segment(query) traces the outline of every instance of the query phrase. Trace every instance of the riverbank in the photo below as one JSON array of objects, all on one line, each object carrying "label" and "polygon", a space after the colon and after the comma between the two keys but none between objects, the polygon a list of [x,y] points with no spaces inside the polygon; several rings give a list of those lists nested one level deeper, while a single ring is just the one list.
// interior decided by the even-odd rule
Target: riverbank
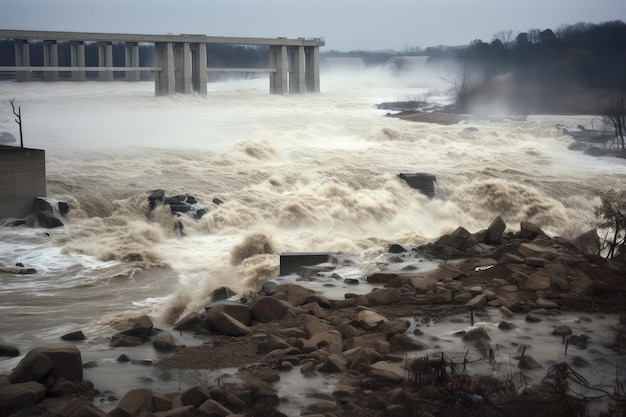
[{"label": "riverbank", "polygon": [[[304,268],[298,276],[301,281],[264,286],[262,291],[244,302],[220,302],[182,318],[172,330],[207,337],[201,346],[179,346],[173,333],[155,330],[149,318],[139,318],[133,327],[110,338],[118,350],[136,343],[152,343],[162,358],[155,364],[165,378],[181,378],[182,373],[233,368],[238,375],[207,380],[182,391],[165,393],[146,387],[123,393],[104,393],[84,382],[61,379],[53,370],[67,366],[67,360],[51,355],[52,366],[42,373],[25,372],[34,355],[27,355],[3,385],[3,416],[22,408],[34,415],[54,414],[64,416],[86,407],[92,415],[129,416],[149,412],[159,415],[281,415],[286,406],[291,415],[320,414],[339,416],[362,415],[437,415],[442,409],[463,410],[469,415],[536,415],[561,409],[569,415],[581,415],[588,405],[584,396],[563,392],[563,380],[578,375],[582,364],[604,379],[603,392],[610,392],[619,358],[624,356],[623,334],[606,328],[606,314],[624,314],[626,264],[585,255],[579,243],[548,236],[537,226],[523,221],[518,232],[505,234],[506,225],[498,218],[486,229],[472,234],[461,227],[427,245],[408,247],[398,244],[387,247],[387,261],[379,266],[380,271],[360,278],[358,285],[372,285],[372,292],[346,294],[343,299],[333,300],[307,287],[321,273],[330,274],[339,264],[331,262],[316,269]],[[288,408],[279,381],[292,379],[298,374],[311,397]],[[420,272],[421,261],[431,258],[443,261],[435,271]],[[544,404],[543,409],[520,409],[520,403],[529,401]],[[20,395],[10,397],[20,405],[7,405],[8,392],[21,388]],[[620,404],[607,393],[600,408]],[[551,348],[545,351],[539,338],[548,338]],[[610,341],[600,334],[607,331],[614,335]],[[76,350],[68,353],[77,363]],[[583,393],[596,383],[588,381]],[[330,384],[325,393],[318,388]]]}]

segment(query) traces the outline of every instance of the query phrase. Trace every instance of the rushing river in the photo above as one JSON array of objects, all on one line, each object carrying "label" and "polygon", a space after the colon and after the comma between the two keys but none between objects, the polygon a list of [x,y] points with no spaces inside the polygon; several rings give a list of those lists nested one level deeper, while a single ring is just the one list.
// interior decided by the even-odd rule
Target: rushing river
[{"label": "rushing river", "polygon": [[[128,320],[146,312],[164,329],[186,312],[200,311],[214,289],[224,285],[244,294],[277,275],[280,251],[329,251],[355,254],[354,267],[343,276],[358,277],[375,269],[377,259],[390,243],[420,244],[462,225],[470,231],[479,231],[500,215],[513,230],[525,219],[537,224],[550,234],[571,237],[587,230],[600,190],[610,187],[626,188],[626,161],[612,158],[597,158],[566,150],[571,139],[558,133],[557,126],[591,125],[590,116],[530,116],[528,120],[472,121],[450,126],[408,122],[385,116],[386,111],[375,109],[377,103],[423,97],[445,104],[447,88],[435,77],[394,77],[375,71],[356,74],[322,74],[322,94],[284,96],[269,95],[267,78],[210,84],[207,97],[177,95],[155,98],[153,82],[0,83],[1,101],[14,97],[22,112],[25,146],[46,150],[48,196],[69,201],[71,208],[65,228],[47,230],[27,227],[0,227],[0,264],[11,266],[19,262],[39,272],[30,276],[0,273],[0,343],[14,345],[24,352],[35,346],[57,343],[61,335],[80,328],[89,339],[80,347],[86,360],[114,360],[105,338],[128,325]],[[182,219],[186,236],[175,233],[173,217],[161,207],[148,219],[148,194],[155,189],[164,189],[167,195],[192,194],[210,209],[200,220]],[[437,176],[437,196],[430,200],[396,178],[400,172],[426,172]],[[0,131],[17,131],[7,102],[0,114]],[[0,360],[0,371],[9,371],[20,358]],[[257,245],[269,243],[274,252],[254,256]],[[183,344],[202,343],[186,335]],[[152,356],[154,352],[137,350],[136,355]],[[104,387],[112,378],[100,373]],[[125,374],[131,387],[137,376]],[[221,205],[210,203],[215,197],[223,201]]]}]

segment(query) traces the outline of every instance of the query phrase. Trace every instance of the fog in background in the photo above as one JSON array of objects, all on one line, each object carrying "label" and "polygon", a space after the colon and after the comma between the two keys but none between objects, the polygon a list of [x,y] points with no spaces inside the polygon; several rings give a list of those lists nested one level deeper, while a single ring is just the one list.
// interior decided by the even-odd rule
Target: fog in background
[{"label": "fog in background", "polygon": [[581,21],[595,23],[623,18],[626,14],[626,2],[619,0],[472,0],[393,0],[384,2],[353,0],[340,1],[292,2],[280,0],[230,0],[226,2],[147,0],[124,1],[120,0],[21,0],[17,1],[2,1],[0,5],[0,28],[7,29],[76,31],[92,32],[202,34],[217,36],[280,37],[325,37],[327,50],[374,50],[387,49],[402,50],[406,47],[424,47],[440,45],[464,45],[475,39],[489,40],[498,31],[510,29],[518,33],[533,28],[552,28]]}]

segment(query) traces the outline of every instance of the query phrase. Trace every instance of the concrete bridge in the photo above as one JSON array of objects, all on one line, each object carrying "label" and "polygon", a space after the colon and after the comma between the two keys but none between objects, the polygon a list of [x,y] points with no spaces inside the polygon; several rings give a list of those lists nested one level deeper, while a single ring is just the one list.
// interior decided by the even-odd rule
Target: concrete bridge
[{"label": "concrete bridge", "polygon": [[[70,71],[70,80],[86,80],[86,71],[98,71],[100,81],[113,80],[113,72],[124,71],[126,81],[139,81],[141,71],[155,72],[155,95],[159,96],[179,93],[188,94],[195,93],[207,95],[207,71],[265,72],[270,74],[270,94],[300,94],[320,91],[319,68],[319,47],[325,45],[324,41],[318,38],[310,39],[223,37],[190,34],[166,35],[115,34],[45,31],[0,30],[0,39],[12,39],[15,43],[15,66],[0,66],[0,72],[15,72],[17,82],[30,82],[32,71],[44,72],[44,81],[59,81],[59,71]],[[269,46],[268,68],[211,68],[207,66],[206,44],[223,44]],[[139,43],[150,43],[155,45],[155,67],[141,66],[139,60]],[[43,41],[43,66],[30,66],[30,41]],[[96,42],[98,46],[98,67],[85,67],[85,42]],[[71,66],[59,67],[58,42],[70,42]],[[120,42],[125,44],[125,67],[113,66],[112,44]]]}]

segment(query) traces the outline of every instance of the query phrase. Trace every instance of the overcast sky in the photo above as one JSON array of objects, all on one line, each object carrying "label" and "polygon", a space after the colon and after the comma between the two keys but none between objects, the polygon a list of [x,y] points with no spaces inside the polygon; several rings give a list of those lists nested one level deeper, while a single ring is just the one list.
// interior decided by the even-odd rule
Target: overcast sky
[{"label": "overcast sky", "polygon": [[401,51],[408,47],[449,46],[466,44],[475,39],[490,41],[495,32],[511,29],[516,33],[533,28],[555,29],[564,24],[583,22],[598,23],[611,20],[626,20],[626,0],[310,0],[306,1],[292,0],[0,0],[0,29],[54,30],[67,31],[162,34],[196,33],[217,36],[273,37],[323,37],[326,42],[325,50],[368,50],[393,49]]}]

